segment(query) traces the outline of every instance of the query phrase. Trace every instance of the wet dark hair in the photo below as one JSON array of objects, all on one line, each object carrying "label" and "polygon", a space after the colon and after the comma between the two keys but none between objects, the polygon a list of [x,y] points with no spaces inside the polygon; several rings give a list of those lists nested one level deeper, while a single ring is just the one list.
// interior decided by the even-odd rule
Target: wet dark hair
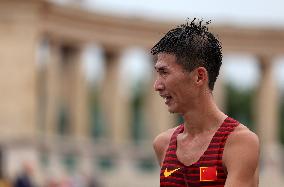
[{"label": "wet dark hair", "polygon": [[172,29],[151,49],[151,53],[154,55],[161,53],[167,53],[175,55],[177,59],[177,63],[181,64],[187,71],[191,71],[198,67],[203,67],[208,71],[209,81],[208,85],[211,90],[213,90],[222,62],[222,49],[221,44],[217,38],[210,32],[208,30],[208,26],[211,21],[208,21],[203,24],[203,20],[198,20],[197,21],[195,17],[190,23],[187,20],[186,24],[183,24]]}]

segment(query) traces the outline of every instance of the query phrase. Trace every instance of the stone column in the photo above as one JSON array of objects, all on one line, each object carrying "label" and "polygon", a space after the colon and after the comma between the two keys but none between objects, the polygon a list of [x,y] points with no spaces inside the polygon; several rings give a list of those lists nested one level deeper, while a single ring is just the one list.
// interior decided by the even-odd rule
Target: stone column
[{"label": "stone column", "polygon": [[273,64],[270,58],[266,57],[260,57],[260,63],[261,77],[260,84],[258,89],[257,102],[257,106],[256,108],[257,112],[257,116],[258,132],[262,140],[262,144],[273,144],[278,143],[278,137],[277,133],[278,125],[278,105],[279,99],[278,90],[276,86],[276,82],[273,75]]},{"label": "stone column", "polygon": [[76,46],[76,50],[74,53],[72,57],[73,65],[73,73],[69,75],[73,76],[72,77],[72,81],[70,81],[70,84],[73,84],[71,92],[73,92],[72,107],[71,111],[73,118],[73,127],[72,127],[74,135],[77,140],[84,140],[90,136],[88,123],[87,120],[87,87],[87,81],[85,76],[83,67],[82,56],[83,48],[80,48],[80,46]]},{"label": "stone column", "polygon": [[281,149],[279,141],[277,129],[278,129],[279,118],[278,113],[278,106],[279,100],[278,91],[276,86],[276,82],[273,76],[273,64],[268,56],[262,56],[259,58],[260,66],[261,78],[257,94],[255,112],[256,110],[256,122],[259,136],[261,144],[261,157],[262,169],[260,173],[260,182],[261,186],[266,186],[270,185],[277,186],[283,186],[283,182],[281,172],[281,165],[282,167],[281,158]]},{"label": "stone column", "polygon": [[58,110],[59,94],[59,89],[60,85],[59,82],[60,74],[59,70],[60,64],[61,53],[59,44],[53,41],[51,41],[49,45],[49,53],[46,66],[47,71],[46,78],[46,83],[47,87],[46,90],[46,118],[45,116],[46,122],[46,132],[45,130],[46,135],[52,139],[55,134],[57,134],[57,114]]},{"label": "stone column", "polygon": [[2,2],[0,4],[0,10],[1,14],[0,19],[0,62],[1,66],[0,71],[0,96],[1,100],[0,109],[0,113],[1,135],[0,140],[8,138],[13,139],[33,139],[37,133],[36,118],[36,48],[38,43],[37,22],[37,17],[36,12],[33,6],[29,6],[28,2],[22,6],[17,6],[9,1],[8,3]]},{"label": "stone column", "polygon": [[120,81],[120,67],[119,69],[120,63],[120,52],[113,49],[113,50],[106,48],[105,54],[106,64],[105,80],[103,80],[102,89],[102,101],[103,113],[106,119],[107,138],[116,146],[122,145],[129,141],[130,135],[129,137],[130,117],[130,111],[129,113],[130,107],[129,98],[127,94],[129,91],[125,85],[125,83]]},{"label": "stone column", "polygon": [[60,109],[60,103],[64,103],[68,109],[69,113],[70,127],[68,135],[74,135],[77,140],[87,137],[87,132],[88,134],[86,115],[87,117],[87,95],[86,91],[87,87],[83,72],[83,69],[81,61],[81,51],[80,47],[75,47],[63,46],[55,41],[50,42],[49,56],[47,64],[47,87],[46,124],[46,134],[50,136],[58,134],[58,120]]}]

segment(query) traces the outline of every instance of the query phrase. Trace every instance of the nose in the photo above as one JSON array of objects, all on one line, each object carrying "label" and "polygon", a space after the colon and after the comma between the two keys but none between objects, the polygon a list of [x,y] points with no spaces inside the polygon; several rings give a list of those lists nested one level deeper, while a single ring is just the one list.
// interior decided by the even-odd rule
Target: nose
[{"label": "nose", "polygon": [[165,88],[163,83],[161,82],[159,78],[155,80],[154,85],[154,90],[157,91],[161,91]]}]

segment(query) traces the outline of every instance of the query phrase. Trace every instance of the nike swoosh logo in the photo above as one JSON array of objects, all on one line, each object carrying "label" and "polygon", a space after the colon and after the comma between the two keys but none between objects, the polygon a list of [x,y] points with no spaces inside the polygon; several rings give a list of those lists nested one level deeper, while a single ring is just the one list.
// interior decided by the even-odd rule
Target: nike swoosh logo
[{"label": "nike swoosh logo", "polygon": [[168,171],[166,167],[166,170],[164,172],[164,176],[167,177],[168,177],[178,170],[181,168],[179,168],[169,171]]}]

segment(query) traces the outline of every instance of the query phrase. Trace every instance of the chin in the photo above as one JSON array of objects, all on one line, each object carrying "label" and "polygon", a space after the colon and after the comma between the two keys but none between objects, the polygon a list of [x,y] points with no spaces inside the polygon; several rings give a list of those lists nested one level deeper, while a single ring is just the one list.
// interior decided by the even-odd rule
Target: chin
[{"label": "chin", "polygon": [[184,113],[184,112],[181,107],[173,106],[168,106],[168,111],[173,114],[180,114]]},{"label": "chin", "polygon": [[167,110],[170,112],[168,113],[174,114],[177,112],[173,111]]},{"label": "chin", "polygon": [[169,107],[168,110],[170,113],[178,113],[178,111],[176,109],[172,108]]}]

